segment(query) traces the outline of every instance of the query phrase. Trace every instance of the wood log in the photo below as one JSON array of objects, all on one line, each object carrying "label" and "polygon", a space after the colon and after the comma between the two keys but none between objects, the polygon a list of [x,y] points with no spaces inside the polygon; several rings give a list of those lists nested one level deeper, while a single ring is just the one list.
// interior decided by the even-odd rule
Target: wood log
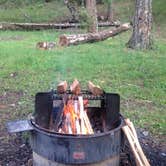
[{"label": "wood log", "polygon": [[71,83],[70,89],[72,93],[76,95],[80,94],[81,90],[81,87],[79,82],[76,78],[72,84]]},{"label": "wood log", "polygon": [[128,23],[124,23],[126,24],[123,24],[116,28],[112,30],[112,29],[101,31],[97,33],[78,34],[76,35],[61,35],[59,38],[59,45],[62,46],[76,45],[84,43],[90,43],[104,40],[110,37],[112,37],[122,32],[126,31],[130,29],[130,24]]},{"label": "wood log", "polygon": [[[0,25],[0,30],[36,30],[53,29],[59,29],[76,28],[81,28],[83,25],[79,23],[67,23],[69,22],[63,23],[13,23],[1,22]],[[101,27],[118,26],[120,25],[119,22],[114,21],[116,22],[111,23],[113,22],[102,22],[98,23],[98,26]]]},{"label": "wood log", "polygon": [[54,48],[56,44],[55,42],[39,42],[36,44],[36,48],[44,50],[50,50]]},{"label": "wood log", "polygon": [[135,142],[137,150],[138,150],[138,152],[140,155],[143,162],[146,166],[150,166],[149,162],[146,157],[143,151],[139,142],[137,134],[135,128],[133,124],[129,119],[125,119],[125,123],[126,123],[130,130],[129,129],[130,134],[132,137],[134,142]]},{"label": "wood log", "polygon": [[57,85],[57,92],[60,93],[65,93],[67,91],[67,87],[68,87],[67,81],[64,81],[60,83]]},{"label": "wood log", "polygon": [[88,83],[88,88],[89,90],[92,94],[98,96],[96,95],[101,95],[105,92],[99,87],[101,86],[98,86],[94,85],[90,80]]},{"label": "wood log", "polygon": [[81,130],[83,131],[82,134],[94,134],[93,130],[90,123],[89,119],[85,111],[84,110],[83,101],[83,97],[82,96],[78,96],[78,99],[80,107],[80,112],[81,126]]},{"label": "wood log", "polygon": [[136,161],[136,165],[139,166],[144,166],[143,162],[142,162],[140,157],[137,151],[136,150],[136,149],[131,136],[129,132],[129,127],[127,126],[123,126],[122,129],[126,136],[128,140],[131,147],[131,149],[134,155]]}]

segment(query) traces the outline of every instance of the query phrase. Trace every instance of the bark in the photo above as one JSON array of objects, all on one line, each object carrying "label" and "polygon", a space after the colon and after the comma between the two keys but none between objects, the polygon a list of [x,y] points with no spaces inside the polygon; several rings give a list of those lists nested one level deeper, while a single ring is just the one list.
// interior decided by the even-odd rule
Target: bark
[{"label": "bark", "polygon": [[66,5],[72,16],[72,20],[70,21],[74,22],[77,21],[78,23],[78,15],[76,7],[77,9],[76,4],[76,2],[68,0],[64,0],[64,2]]},{"label": "bark", "polygon": [[148,49],[152,48],[151,30],[152,28],[152,0],[136,0],[135,10],[135,14],[133,22],[133,32],[131,37],[128,43],[128,45],[130,48],[137,49]]},{"label": "bark", "polygon": [[96,4],[96,0],[86,0],[86,7],[89,17],[89,21],[88,32],[93,33],[97,32],[98,31],[98,27],[97,14]]},{"label": "bark", "polygon": [[112,2],[110,2],[108,3],[108,7],[107,11],[108,9],[107,14],[107,19],[109,22],[113,22],[113,11]]},{"label": "bark", "polygon": [[110,37],[112,37],[122,32],[126,31],[130,29],[130,25],[127,23],[124,24],[113,30],[111,29],[112,30],[107,30],[95,33],[80,34],[76,35],[61,35],[59,38],[59,45],[62,46],[76,45],[84,43],[90,43],[104,40]]},{"label": "bark", "polygon": [[[0,30],[35,30],[52,29],[58,29],[75,28],[80,28],[82,25],[78,23],[64,23],[60,24],[50,23],[0,23]],[[121,25],[117,22],[111,22],[113,23],[107,22],[102,22],[98,23],[99,28],[100,27],[115,26],[117,26]]]}]

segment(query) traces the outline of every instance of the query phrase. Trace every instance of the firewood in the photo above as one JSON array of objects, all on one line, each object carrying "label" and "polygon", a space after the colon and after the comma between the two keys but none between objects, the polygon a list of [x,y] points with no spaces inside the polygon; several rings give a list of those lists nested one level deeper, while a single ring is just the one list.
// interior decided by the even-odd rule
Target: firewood
[{"label": "firewood", "polygon": [[70,89],[72,93],[76,95],[80,94],[81,90],[80,84],[78,80],[76,78],[72,84],[71,83]]},{"label": "firewood", "polygon": [[[84,97],[80,96],[78,98],[80,106],[80,116],[82,124],[81,129],[83,126],[83,131],[88,134],[93,134],[94,133],[92,128],[88,117],[85,111],[84,110],[83,102],[83,98]],[[88,129],[86,130],[88,131],[84,131],[84,128]]]},{"label": "firewood", "polygon": [[127,126],[123,126],[122,129],[126,136],[128,140],[132,151],[134,155],[136,161],[136,165],[139,166],[144,166],[143,162],[142,162],[140,157],[137,151],[136,150],[134,143],[131,136],[129,132],[129,127]]},{"label": "firewood", "polygon": [[62,81],[64,82],[59,83],[57,87],[57,92],[60,93],[65,93],[67,89],[68,86],[67,81]]},{"label": "firewood", "polygon": [[88,117],[86,112],[84,110],[83,112],[84,114],[83,115],[84,121],[85,119],[85,124],[88,130],[89,135],[90,134],[94,134],[94,132],[91,125]]},{"label": "firewood", "polygon": [[79,120],[79,113],[78,106],[78,102],[76,99],[74,102],[74,109],[75,113],[77,116],[75,119],[76,128],[76,132],[77,134],[81,134],[81,132]]},{"label": "firewood", "polygon": [[134,142],[135,142],[137,150],[138,150],[138,152],[140,155],[143,162],[146,166],[150,166],[150,165],[145,155],[144,154],[144,153],[139,142],[137,134],[135,128],[133,124],[129,119],[125,119],[125,122],[129,128],[130,135],[132,136]]},{"label": "firewood", "polygon": [[89,90],[92,94],[97,96],[98,95],[102,95],[103,94],[103,90],[98,86],[94,85],[91,81],[89,81],[88,86]]}]

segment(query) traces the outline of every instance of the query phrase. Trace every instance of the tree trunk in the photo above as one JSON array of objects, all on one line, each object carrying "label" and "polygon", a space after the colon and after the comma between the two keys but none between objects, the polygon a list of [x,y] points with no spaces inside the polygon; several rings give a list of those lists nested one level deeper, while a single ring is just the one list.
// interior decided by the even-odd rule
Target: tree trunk
[{"label": "tree trunk", "polygon": [[96,0],[86,0],[86,7],[89,17],[90,20],[89,23],[90,24],[88,28],[88,32],[93,33],[97,32],[98,30],[97,14],[96,4]]},{"label": "tree trunk", "polygon": [[94,33],[80,34],[74,35],[76,34],[72,35],[61,35],[59,38],[59,45],[62,46],[76,45],[84,43],[90,43],[104,40],[110,37],[112,37],[122,32],[126,31],[130,29],[130,27],[129,23],[124,23],[126,24],[121,25],[117,28],[113,29],[115,30],[109,29],[111,30],[105,30],[100,32]]},{"label": "tree trunk", "polygon": [[152,26],[152,0],[136,0],[135,17],[134,15],[133,26],[133,32],[131,37],[128,43],[128,45],[130,48],[137,49],[148,49],[152,48],[151,32]]},{"label": "tree trunk", "polygon": [[78,15],[77,11],[76,7],[77,9],[76,5],[77,6],[75,1],[65,0],[64,1],[64,2],[66,5],[71,14],[72,18],[71,22],[78,22]]},{"label": "tree trunk", "polygon": [[113,22],[113,11],[112,2],[110,2],[108,3],[108,7],[107,11],[108,9],[107,14],[107,19],[109,22]]}]

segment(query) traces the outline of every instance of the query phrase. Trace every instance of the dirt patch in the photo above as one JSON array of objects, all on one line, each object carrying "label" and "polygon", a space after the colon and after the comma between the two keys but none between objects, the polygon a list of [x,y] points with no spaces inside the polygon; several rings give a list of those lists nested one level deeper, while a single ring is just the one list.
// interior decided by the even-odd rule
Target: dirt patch
[{"label": "dirt patch", "polygon": [[7,91],[5,92],[1,95],[0,96],[0,116],[1,114],[0,123],[0,136],[2,136],[6,135],[5,127],[4,127],[6,122],[10,120],[15,118],[17,114],[18,104],[19,101],[23,95],[24,95],[22,91],[18,92],[14,91],[13,92],[11,91]]},{"label": "dirt patch", "polygon": [[29,165],[27,164],[29,159],[32,158],[31,153],[32,155],[31,149],[27,141],[23,140],[21,136],[17,135],[11,135],[13,136],[5,137],[0,137],[0,165],[3,166],[25,166]]}]

